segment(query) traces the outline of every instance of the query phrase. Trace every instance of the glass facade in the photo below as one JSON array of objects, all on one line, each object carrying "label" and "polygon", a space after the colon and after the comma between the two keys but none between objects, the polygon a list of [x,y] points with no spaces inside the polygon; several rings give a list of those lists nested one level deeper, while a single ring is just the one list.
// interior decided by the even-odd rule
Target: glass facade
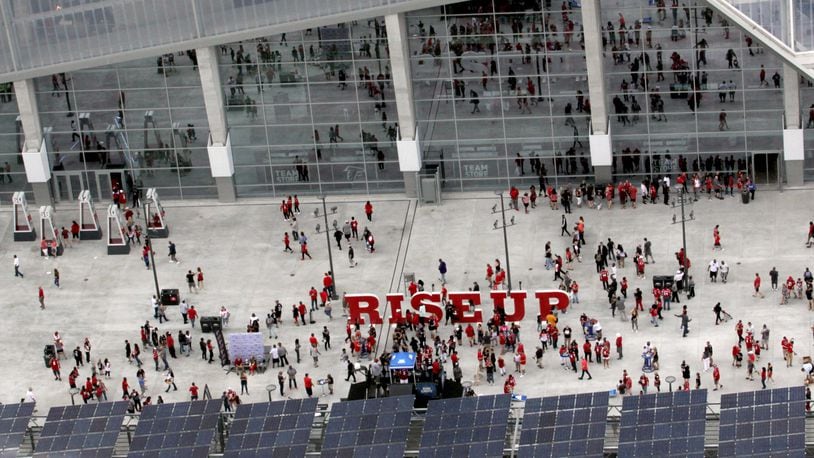
[{"label": "glass facade", "polygon": [[760,184],[777,184],[783,127],[782,63],[778,59],[762,50],[748,37],[702,3],[688,2],[680,8],[660,7],[659,3],[633,0],[623,0],[620,7],[602,7],[604,63],[614,156],[613,173],[617,179],[640,179],[645,175],[682,170],[692,172],[750,170]]},{"label": "glass facade", "polygon": [[[425,164],[439,166],[445,192],[575,182],[594,179],[589,147],[591,96],[588,85],[580,2],[475,0],[406,13],[407,39],[417,130]],[[602,59],[613,156],[612,179],[641,181],[647,176],[678,172],[747,171],[761,185],[777,185],[782,171],[783,125],[783,74],[781,62],[703,3],[690,2],[674,8],[672,0],[622,0],[600,4]],[[215,46],[235,169],[234,180],[238,196],[283,196],[293,194],[401,192],[406,187],[397,154],[398,121],[385,22],[378,17]],[[88,189],[97,200],[108,201],[112,187],[156,187],[163,198],[217,197],[207,154],[208,124],[194,50],[34,79],[36,97],[53,169],[52,191],[57,201],[74,200],[80,190]],[[28,188],[20,155],[22,133],[10,84],[0,88],[0,142],[6,147],[0,161],[0,194]],[[814,129],[805,130],[805,179],[814,181]],[[803,125],[814,128],[808,109],[814,102],[814,87],[800,80]]]},{"label": "glass facade", "polygon": [[26,176],[21,154],[18,152],[22,150],[24,143],[21,124],[18,120],[19,114],[12,83],[1,83],[0,88],[0,199],[4,202],[10,202],[12,193],[19,191],[31,191],[31,187],[27,183]]},{"label": "glass facade", "polygon": [[539,12],[539,2],[502,2],[489,0],[455,4],[409,13],[407,19],[410,37],[409,46],[418,131],[426,163],[440,163],[446,190],[503,188],[508,182],[540,185],[542,176],[553,181],[582,179],[592,174],[588,146],[589,102],[580,11],[576,9],[553,10],[550,0],[545,2],[546,12]]},{"label": "glass facade", "polygon": [[158,188],[159,195],[172,198],[213,197],[217,195],[209,167],[207,149],[208,127],[199,75],[189,55],[181,54],[129,62],[125,64],[85,70],[35,79],[36,95],[43,129],[50,133],[46,135],[54,178],[52,182],[54,197],[58,200],[73,200],[81,189],[88,189],[97,201],[108,201],[113,186],[119,184],[129,192],[135,186]]},{"label": "glass facade", "polygon": [[801,116],[801,122],[804,129],[804,177],[805,181],[814,181],[814,82],[801,78],[800,83],[800,103],[802,111]]},{"label": "glass facade", "polygon": [[382,17],[219,46],[219,66],[235,165],[235,179],[238,195],[282,195],[300,193],[342,192],[359,193],[402,190],[404,185],[395,147],[397,135],[397,117],[384,22]]}]

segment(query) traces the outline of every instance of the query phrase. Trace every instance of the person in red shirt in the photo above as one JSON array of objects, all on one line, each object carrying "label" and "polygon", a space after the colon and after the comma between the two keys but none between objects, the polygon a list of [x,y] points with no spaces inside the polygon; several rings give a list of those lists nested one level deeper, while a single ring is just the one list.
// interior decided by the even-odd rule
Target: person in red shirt
[{"label": "person in red shirt", "polygon": [[714,387],[713,391],[717,391],[720,388],[722,388],[722,385],[720,383],[720,372],[719,368],[717,364],[713,364],[713,375],[712,373],[714,383]]},{"label": "person in red shirt", "polygon": [[318,293],[314,286],[309,290],[309,295],[311,302],[311,310],[315,310],[317,307],[317,301]]},{"label": "person in red shirt", "polygon": [[510,201],[512,207],[517,211],[519,211],[518,205],[519,191],[515,186],[511,186],[509,193]]},{"label": "person in red shirt", "polygon": [[642,392],[643,394],[647,394],[647,391],[649,383],[649,378],[644,374],[642,374],[639,381],[639,385],[641,386]]},{"label": "person in red shirt", "polygon": [[55,380],[61,380],[60,369],[60,364],[58,360],[55,356],[52,356],[49,363],[55,378]]},{"label": "person in red shirt", "polygon": [[313,258],[311,256],[308,250],[307,243],[303,242],[301,244],[300,242],[301,252],[301,260],[304,260],[305,256],[308,256],[309,260]]},{"label": "person in red shirt", "polygon": [[191,327],[194,328],[195,326],[195,320],[197,319],[198,313],[194,306],[190,306],[189,310],[188,308],[187,316],[191,324]]},{"label": "person in red shirt", "polygon": [[305,304],[301,301],[300,301],[298,306],[295,307],[297,307],[302,324],[305,325],[305,320],[306,308]]},{"label": "person in red shirt", "polygon": [[622,335],[619,333],[616,334],[615,344],[618,356],[617,359],[622,359],[623,357],[623,342]]},{"label": "person in red shirt", "polygon": [[45,308],[44,300],[44,296],[45,297],[43,288],[41,286],[39,287],[38,288],[38,300],[40,304],[40,308],[43,309]]},{"label": "person in red shirt", "polygon": [[122,390],[124,394],[124,396],[127,396],[129,393],[129,384],[126,377],[124,377],[121,384]]},{"label": "person in red shirt", "polygon": [[189,388],[189,390],[191,397],[191,401],[195,401],[198,400],[198,395],[199,389],[194,382],[193,382]]},{"label": "person in red shirt", "polygon": [[757,297],[764,298],[764,296],[760,291],[761,279],[758,273],[757,274],[756,272],[755,277],[753,284],[754,288],[754,293],[751,297]]},{"label": "person in red shirt", "polygon": [[369,222],[372,222],[373,207],[370,201],[367,201],[364,206],[364,211]]},{"label": "person in red shirt", "polygon": [[286,252],[293,253],[293,249],[290,246],[290,240],[288,232],[285,232],[283,241],[284,243],[284,252]]},{"label": "person in red shirt", "polygon": [[[587,375],[589,380],[593,379],[588,369],[588,359],[584,358],[582,358],[580,362],[581,372],[579,379],[582,380],[587,373]],[[590,350],[589,353],[590,355]]]},{"label": "person in red shirt", "polygon": [[310,374],[306,373],[303,380],[304,384],[305,390],[309,398],[313,396],[313,381],[309,375]]},{"label": "person in red shirt", "polygon": [[323,282],[323,287],[328,293],[332,295],[334,294],[333,285],[333,279],[331,275],[331,272],[326,272],[323,277],[322,284]]}]

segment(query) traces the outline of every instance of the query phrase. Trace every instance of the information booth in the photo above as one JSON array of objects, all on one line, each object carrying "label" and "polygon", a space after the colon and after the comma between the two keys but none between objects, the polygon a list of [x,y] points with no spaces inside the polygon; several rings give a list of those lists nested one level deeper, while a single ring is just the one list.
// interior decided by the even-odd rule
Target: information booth
[{"label": "information booth", "polygon": [[41,256],[62,256],[64,248],[56,225],[53,220],[54,209],[50,206],[41,206],[39,210],[40,218],[40,252]]},{"label": "information booth", "polygon": [[108,208],[107,217],[107,231],[108,235],[107,240],[107,251],[108,255],[125,255],[130,253],[130,246],[127,241],[123,228],[121,213],[115,204],[110,204]]},{"label": "information booth", "polygon": [[401,384],[416,383],[416,375],[415,371],[416,359],[416,354],[411,352],[396,352],[391,355],[389,367],[391,383],[392,385]]},{"label": "information booth", "polygon": [[102,234],[96,213],[94,209],[91,195],[89,190],[84,190],[79,193],[78,199],[79,207],[79,219],[80,231],[79,236],[80,240],[101,240]]},{"label": "information booth", "polygon": [[159,199],[158,194],[155,188],[148,188],[145,200],[144,198],[145,214],[147,215],[148,221],[147,233],[152,238],[167,238],[169,235],[169,229],[165,220],[165,213]]},{"label": "information booth", "polygon": [[28,212],[26,199],[24,192],[15,192],[12,197],[13,207],[13,222],[14,226],[13,241],[26,241],[30,242],[36,240],[36,232],[32,224],[32,218]]}]

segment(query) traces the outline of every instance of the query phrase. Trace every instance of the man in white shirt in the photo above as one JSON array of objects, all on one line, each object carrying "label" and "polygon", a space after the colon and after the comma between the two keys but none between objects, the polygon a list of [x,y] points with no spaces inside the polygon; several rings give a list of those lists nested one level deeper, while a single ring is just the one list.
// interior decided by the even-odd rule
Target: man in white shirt
[{"label": "man in white shirt", "polygon": [[13,258],[13,263],[14,267],[15,277],[20,276],[18,277],[24,278],[24,275],[20,272],[20,268],[21,264],[20,259],[16,256],[18,255],[14,255]]},{"label": "man in white shirt", "polygon": [[717,276],[719,268],[719,264],[718,264],[717,260],[713,259],[710,263],[708,267],[711,282],[717,282]]}]

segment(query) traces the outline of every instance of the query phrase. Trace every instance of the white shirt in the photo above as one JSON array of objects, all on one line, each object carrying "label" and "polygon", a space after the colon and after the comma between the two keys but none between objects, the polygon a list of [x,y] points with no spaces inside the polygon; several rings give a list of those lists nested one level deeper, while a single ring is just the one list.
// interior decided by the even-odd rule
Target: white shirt
[{"label": "white shirt", "polygon": [[33,392],[34,391],[28,390],[25,396],[25,402],[36,402],[36,398]]},{"label": "white shirt", "polygon": [[14,266],[16,267],[20,267],[20,259],[16,257],[14,259]]},{"label": "white shirt", "polygon": [[273,347],[271,350],[271,357],[274,361],[274,359],[279,359],[279,351],[277,347]]},{"label": "white shirt", "polygon": [[711,261],[709,265],[709,271],[712,272],[717,272],[719,268],[719,266],[717,262],[713,261]]}]

